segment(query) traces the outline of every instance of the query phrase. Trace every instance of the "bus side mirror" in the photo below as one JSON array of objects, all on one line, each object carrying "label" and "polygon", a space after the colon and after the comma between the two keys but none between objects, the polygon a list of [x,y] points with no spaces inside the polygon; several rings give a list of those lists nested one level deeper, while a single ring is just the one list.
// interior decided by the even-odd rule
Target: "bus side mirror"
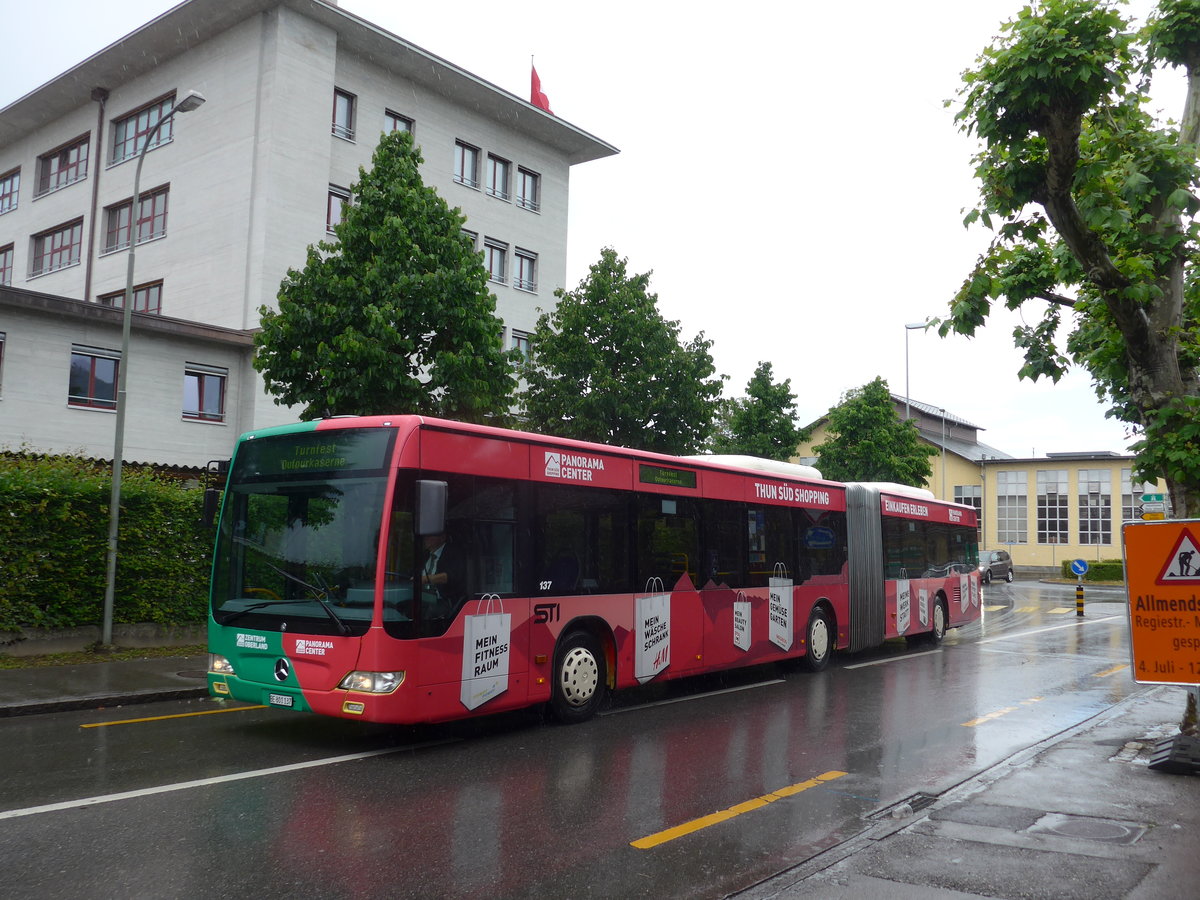
[{"label": "bus side mirror", "polygon": [[419,480],[415,483],[417,488],[416,505],[416,532],[418,536],[434,535],[444,533],[447,507],[448,482]]},{"label": "bus side mirror", "polygon": [[219,481],[222,486],[227,482],[231,460],[227,459],[210,460],[206,465],[203,477],[204,490],[201,523],[204,527],[211,528],[214,524],[220,505],[222,488],[212,486],[213,481]]},{"label": "bus side mirror", "polygon": [[220,489],[210,487],[205,489],[203,499],[202,523],[204,527],[210,528],[213,527],[219,507],[221,494]]}]

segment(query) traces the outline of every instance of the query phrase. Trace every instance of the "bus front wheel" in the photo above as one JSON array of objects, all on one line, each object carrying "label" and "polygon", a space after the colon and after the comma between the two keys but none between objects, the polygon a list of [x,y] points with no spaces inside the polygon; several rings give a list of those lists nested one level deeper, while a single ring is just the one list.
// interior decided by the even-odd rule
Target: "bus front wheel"
[{"label": "bus front wheel", "polygon": [[563,638],[555,655],[554,676],[550,706],[553,717],[566,725],[585,721],[595,715],[605,696],[607,680],[604,655],[599,640],[587,631],[575,631]]},{"label": "bus front wheel", "polygon": [[828,666],[834,645],[833,628],[828,614],[823,608],[818,606],[811,611],[806,630],[806,654],[802,661],[807,671],[816,672],[822,671]]}]

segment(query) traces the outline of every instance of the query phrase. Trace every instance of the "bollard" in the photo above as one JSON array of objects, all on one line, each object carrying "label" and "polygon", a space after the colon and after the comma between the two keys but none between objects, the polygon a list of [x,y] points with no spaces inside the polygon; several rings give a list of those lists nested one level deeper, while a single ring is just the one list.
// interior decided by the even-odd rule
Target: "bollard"
[{"label": "bollard", "polygon": [[1082,581],[1082,577],[1080,577],[1077,582],[1076,591],[1076,617],[1084,617],[1084,590]]}]

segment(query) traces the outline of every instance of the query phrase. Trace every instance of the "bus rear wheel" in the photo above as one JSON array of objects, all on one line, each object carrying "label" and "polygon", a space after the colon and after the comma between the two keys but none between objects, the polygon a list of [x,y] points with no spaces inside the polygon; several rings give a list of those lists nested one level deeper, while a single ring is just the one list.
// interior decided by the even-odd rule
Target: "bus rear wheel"
[{"label": "bus rear wheel", "polygon": [[574,631],[562,639],[556,652],[550,709],[553,716],[565,725],[582,722],[594,716],[603,701],[607,688],[607,679],[605,658],[598,639],[587,631]]},{"label": "bus rear wheel", "polygon": [[806,654],[803,660],[803,665],[809,672],[820,672],[828,666],[834,647],[833,630],[829,615],[823,608],[818,606],[811,611],[806,630]]},{"label": "bus rear wheel", "polygon": [[927,645],[936,646],[941,644],[946,634],[948,626],[948,614],[945,600],[939,597],[935,602],[932,612],[932,629],[925,636]]}]

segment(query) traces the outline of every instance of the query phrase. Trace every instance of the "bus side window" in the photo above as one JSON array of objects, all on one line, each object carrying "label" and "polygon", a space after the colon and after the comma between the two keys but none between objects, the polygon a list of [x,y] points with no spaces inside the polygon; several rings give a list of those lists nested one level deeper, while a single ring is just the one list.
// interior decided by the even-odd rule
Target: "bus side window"
[{"label": "bus side window", "polygon": [[691,499],[642,494],[637,496],[637,569],[634,589],[641,592],[652,579],[659,578],[666,589],[671,590],[685,575],[696,585],[699,565],[699,538],[694,503]]},{"label": "bus side window", "polygon": [[805,580],[803,561],[797,559],[790,510],[784,507],[765,506],[761,507],[750,507],[747,514],[747,528],[749,544],[747,585],[753,587],[765,587],[774,573],[777,564],[781,564],[797,585]]},{"label": "bus side window", "polygon": [[704,500],[699,503],[701,514],[703,545],[703,566],[699,572],[700,586],[706,588],[741,586],[745,584],[746,574],[746,549],[745,507],[740,503],[712,500]]}]

